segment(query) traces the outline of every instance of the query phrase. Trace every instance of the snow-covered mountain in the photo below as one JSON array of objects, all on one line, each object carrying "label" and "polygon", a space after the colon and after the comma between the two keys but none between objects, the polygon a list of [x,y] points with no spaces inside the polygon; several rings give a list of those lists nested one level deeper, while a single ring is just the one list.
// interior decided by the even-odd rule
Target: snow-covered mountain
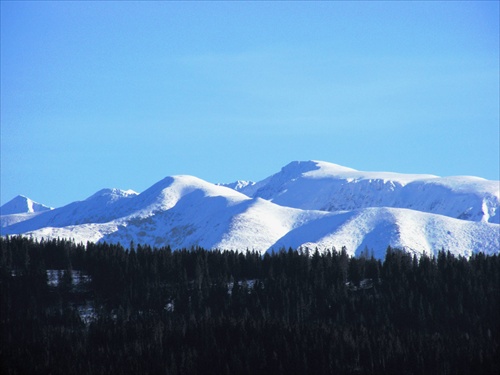
[{"label": "snow-covered mountain", "polygon": [[257,183],[235,188],[250,197],[260,197],[281,205],[304,209],[312,209],[329,211],[350,210],[369,207],[382,207],[405,208],[467,220],[500,223],[500,181],[491,181],[476,177],[464,176],[442,178],[431,175],[416,175],[381,172],[363,172],[330,163],[318,161],[309,161],[305,162],[293,162],[284,167],[281,171]]},{"label": "snow-covered mountain", "polygon": [[0,227],[8,226],[34,217],[43,212],[52,210],[52,208],[36,202],[22,195],[18,195],[10,201],[0,207]]},{"label": "snow-covered mountain", "polygon": [[237,180],[236,182],[228,183],[217,183],[218,186],[223,186],[228,187],[235,190],[240,191],[246,188],[248,188],[256,184],[254,183],[256,182],[241,180]]},{"label": "snow-covered mountain", "polygon": [[18,195],[10,201],[6,203],[0,207],[0,214],[3,215],[18,214],[35,213],[47,211],[51,210],[52,208],[36,202],[22,195]]},{"label": "snow-covered mountain", "polygon": [[469,177],[440,178],[435,176],[360,172],[326,162],[292,162],[276,174],[258,183],[239,182],[225,186],[212,184],[192,176],[175,176],[165,178],[141,193],[116,189],[103,189],[85,200],[34,215],[29,213],[19,219],[19,214],[2,215],[1,234],[26,234],[40,238],[73,237],[77,242],[96,241],[119,242],[126,245],[131,242],[159,246],[169,245],[173,248],[199,246],[210,248],[241,250],[252,249],[260,252],[304,246],[321,249],[346,247],[352,256],[366,249],[372,250],[375,256],[382,258],[388,245],[405,249],[416,254],[433,253],[444,248],[454,253],[467,256],[475,252],[498,253],[500,248],[499,199],[498,182]]},{"label": "snow-covered mountain", "polygon": [[22,233],[45,227],[66,227],[64,226],[92,223],[99,223],[111,221],[119,217],[130,213],[123,201],[129,198],[137,195],[137,193],[130,190],[126,191],[118,189],[102,189],[83,201],[74,202],[62,207],[51,210],[42,214],[25,216],[25,220],[6,225],[9,221],[9,215],[2,215],[2,227],[8,226],[4,233]]}]

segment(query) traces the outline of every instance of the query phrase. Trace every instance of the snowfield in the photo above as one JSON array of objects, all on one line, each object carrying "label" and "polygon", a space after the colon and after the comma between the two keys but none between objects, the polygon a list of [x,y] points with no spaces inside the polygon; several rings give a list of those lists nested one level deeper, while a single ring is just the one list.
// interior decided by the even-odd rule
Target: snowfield
[{"label": "snowfield", "polygon": [[464,176],[443,178],[431,175],[412,175],[382,172],[363,172],[329,163],[316,161],[291,162],[279,172],[257,183],[243,181],[216,185],[192,176],[174,176],[165,178],[141,193],[116,189],[103,189],[85,200],[71,203],[60,208],[37,211],[32,210],[27,197],[24,204],[17,198],[1,207],[1,234],[23,234],[40,238],[71,238],[78,242],[94,241],[119,242],[126,246],[131,242],[159,247],[169,245],[174,249],[198,246],[210,249],[277,251],[282,248],[339,249],[345,246],[349,254],[356,255],[367,250],[378,258],[383,258],[388,245],[404,249],[418,256],[424,253],[433,254],[444,248],[456,255],[469,256],[475,252],[498,253],[500,248],[499,182]]},{"label": "snowfield", "polygon": [[260,182],[241,188],[239,191],[252,197],[260,197],[281,205],[290,207],[331,211],[350,210],[368,207],[386,207],[405,208],[462,219],[500,223],[499,201],[500,197],[500,182],[465,176],[443,178],[431,175],[416,175],[381,172],[362,172],[330,163],[315,161],[293,162],[286,166],[278,173]]},{"label": "snowfield", "polygon": [[37,213],[51,210],[52,208],[36,202],[22,195],[18,195],[13,199],[5,204],[0,208],[0,212],[2,216],[7,215],[23,213]]}]

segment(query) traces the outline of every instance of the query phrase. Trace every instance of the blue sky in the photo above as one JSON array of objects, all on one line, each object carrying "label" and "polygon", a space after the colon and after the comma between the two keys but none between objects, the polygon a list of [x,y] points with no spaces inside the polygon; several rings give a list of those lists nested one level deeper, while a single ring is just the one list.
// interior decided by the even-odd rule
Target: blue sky
[{"label": "blue sky", "polygon": [[362,170],[449,175],[472,175],[498,180],[500,172],[499,2],[78,2],[1,2],[1,204],[22,193],[39,202],[56,207],[86,198],[104,186],[142,191],[165,176],[188,173],[212,182],[229,182],[239,179],[261,180],[294,160],[323,160]]}]

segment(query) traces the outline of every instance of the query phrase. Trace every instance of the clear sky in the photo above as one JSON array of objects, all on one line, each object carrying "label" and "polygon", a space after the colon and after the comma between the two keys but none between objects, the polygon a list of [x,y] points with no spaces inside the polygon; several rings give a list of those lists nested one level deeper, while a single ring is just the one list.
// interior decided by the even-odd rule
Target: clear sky
[{"label": "clear sky", "polygon": [[1,1],[1,205],[20,193],[55,208],[88,197],[101,188],[112,187],[141,191],[168,175],[191,174],[211,182],[229,182],[239,179],[261,180],[294,160],[323,160],[362,170],[449,175],[473,175],[496,180],[500,179],[499,1],[387,2],[55,2]]}]

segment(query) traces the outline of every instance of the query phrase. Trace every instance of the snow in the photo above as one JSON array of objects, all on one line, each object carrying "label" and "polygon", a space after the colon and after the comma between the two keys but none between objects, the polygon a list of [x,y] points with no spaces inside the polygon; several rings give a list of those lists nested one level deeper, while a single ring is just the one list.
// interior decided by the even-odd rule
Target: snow
[{"label": "snow", "polygon": [[0,218],[0,227],[5,227],[10,226],[17,223],[28,220],[34,217],[39,214],[40,214],[40,212],[37,212],[33,213],[23,213],[15,214],[1,215]]},{"label": "snow", "polygon": [[255,185],[255,182],[250,181],[238,180],[237,181],[230,183],[217,183],[218,186],[222,186],[230,188],[234,190],[239,191],[243,189],[243,188],[247,188],[252,186]]},{"label": "snow", "polygon": [[296,174],[297,171],[303,171],[302,176],[306,178],[319,179],[334,177],[349,180],[349,182],[364,180],[381,180],[385,182],[394,181],[402,185],[420,179],[436,178],[437,176],[432,175],[414,174],[404,174],[389,172],[363,172],[336,164],[327,162],[312,160],[314,161],[302,162],[293,162],[282,169],[282,171],[289,170],[291,174]]},{"label": "snow", "polygon": [[121,198],[125,197],[129,197],[138,195],[138,193],[132,190],[122,190],[114,188],[106,188],[100,190],[88,198],[86,199],[91,201],[94,200],[103,198],[103,197],[108,199],[112,202]]},{"label": "snow", "polygon": [[10,201],[6,203],[0,207],[0,212],[2,216],[14,214],[33,213],[43,212],[51,210],[52,208],[36,202],[22,195],[18,195]]},{"label": "snow", "polygon": [[[58,287],[63,277],[65,271],[63,270],[50,269],[46,271],[47,277],[47,285],[54,287]],[[72,285],[77,287],[90,282],[91,280],[90,276],[86,274],[80,270],[72,270],[71,275]]]},{"label": "snow", "polygon": [[248,188],[243,188],[239,191],[253,197],[260,197],[281,205],[303,209],[310,209],[330,211],[351,210],[368,207],[387,207],[408,208],[425,212],[439,214],[462,219],[500,223],[500,182],[487,180],[476,177],[460,176],[443,178],[431,175],[415,174],[402,174],[387,172],[362,172],[330,163],[317,161],[293,162],[286,166],[278,173]]},{"label": "snow", "polygon": [[457,255],[469,256],[475,252],[498,253],[500,248],[499,182],[464,176],[442,178],[430,175],[412,175],[383,172],[362,172],[327,162],[309,161],[290,163],[279,172],[258,183],[239,181],[233,184],[215,185],[193,176],[183,175],[167,177],[139,194],[130,190],[104,189],[84,200],[45,212],[2,215],[1,234],[23,234],[41,238],[73,238],[76,242],[97,241],[144,244],[158,247],[169,245],[174,249],[200,246],[208,249],[237,250],[253,250],[263,253],[283,248],[316,247],[321,250],[346,247],[349,254],[358,255],[367,247],[377,258],[383,258],[388,245],[404,249],[419,256],[424,253],[434,254],[443,248]]},{"label": "snow", "polygon": [[[2,229],[2,234],[8,234],[29,232],[46,227],[54,227],[59,228],[74,225],[93,223],[105,223],[132,212],[125,203],[138,195],[117,189],[103,189],[84,200],[71,203],[65,206],[48,211],[38,215],[24,217],[11,225]],[[2,220],[11,221],[17,218],[5,218],[2,215]]]}]

